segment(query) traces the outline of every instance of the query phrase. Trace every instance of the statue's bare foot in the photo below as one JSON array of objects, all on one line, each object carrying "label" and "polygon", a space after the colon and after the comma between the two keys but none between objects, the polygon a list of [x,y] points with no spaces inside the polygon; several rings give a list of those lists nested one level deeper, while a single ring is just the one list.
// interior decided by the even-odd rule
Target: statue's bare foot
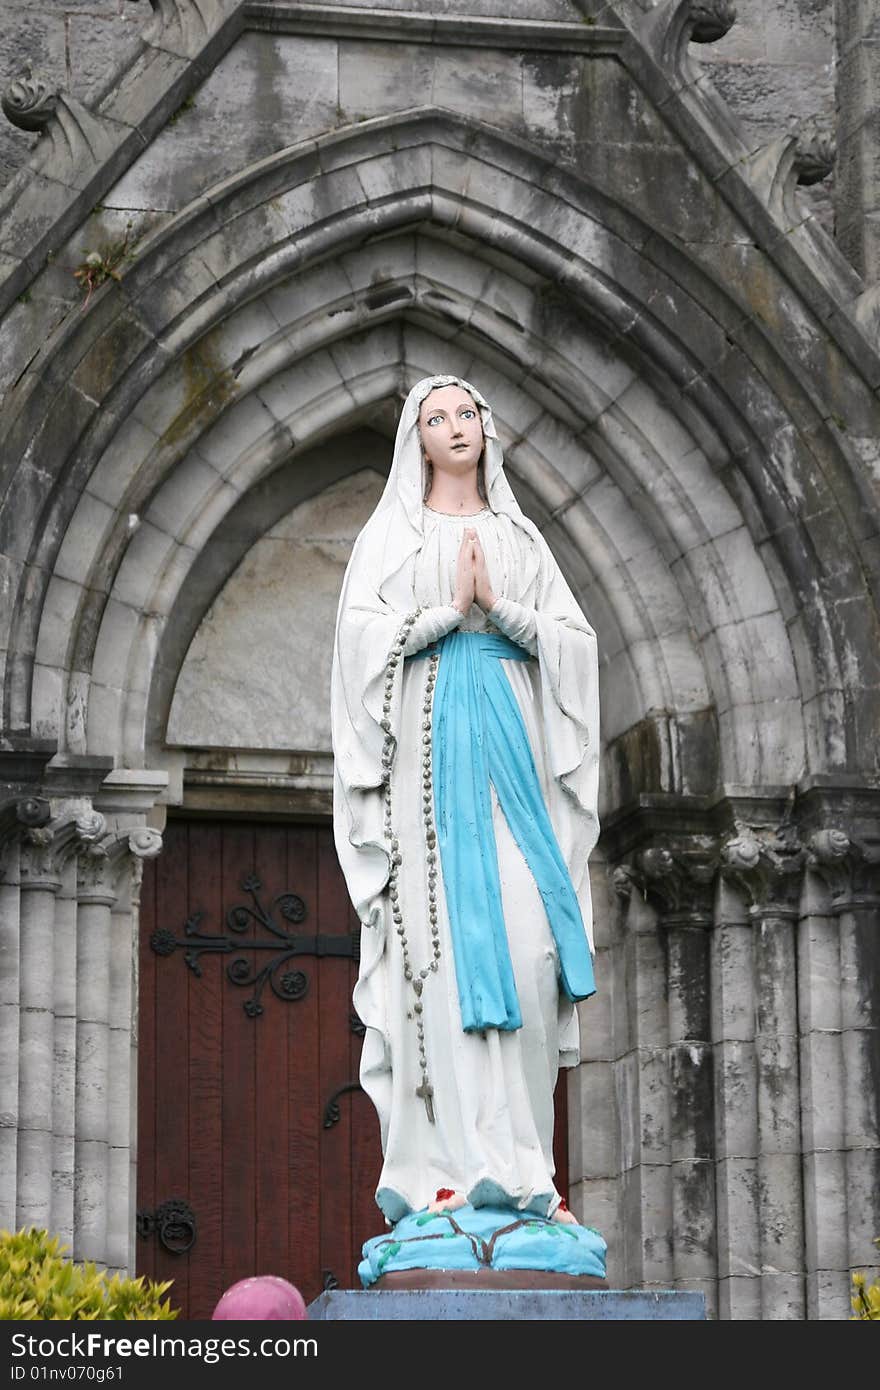
[{"label": "statue's bare foot", "polygon": [[442,1188],[437,1190],[435,1198],[428,1206],[428,1214],[456,1210],[466,1205],[467,1199],[465,1194],[449,1189]]},{"label": "statue's bare foot", "polygon": [[569,1209],[563,1198],[550,1219],[553,1221],[562,1224],[579,1224],[576,1218]]}]

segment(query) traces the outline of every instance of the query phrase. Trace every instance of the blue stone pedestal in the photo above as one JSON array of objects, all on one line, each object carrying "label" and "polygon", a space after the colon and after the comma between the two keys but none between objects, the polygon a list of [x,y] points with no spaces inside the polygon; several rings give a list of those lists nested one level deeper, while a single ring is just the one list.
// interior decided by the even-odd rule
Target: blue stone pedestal
[{"label": "blue stone pedestal", "polygon": [[663,1320],[705,1320],[706,1314],[704,1294],[698,1292],[665,1290],[638,1291],[597,1290],[585,1291],[556,1290],[430,1290],[401,1291],[335,1290],[323,1293],[307,1307],[309,1320],[360,1321],[364,1322],[442,1320],[469,1322],[494,1321]]}]

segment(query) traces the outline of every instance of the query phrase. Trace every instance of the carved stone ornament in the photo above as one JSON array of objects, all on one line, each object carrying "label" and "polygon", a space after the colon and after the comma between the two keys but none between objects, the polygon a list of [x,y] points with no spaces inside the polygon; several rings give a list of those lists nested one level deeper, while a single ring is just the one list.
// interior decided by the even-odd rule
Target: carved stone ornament
[{"label": "carved stone ornament", "polygon": [[14,79],[4,93],[0,102],[6,118],[15,126],[29,132],[43,132],[55,113],[58,99],[57,93],[43,78],[35,77],[31,74]]},{"label": "carved stone ornament", "polygon": [[871,844],[851,838],[840,828],[830,828],[813,833],[808,842],[807,866],[823,879],[831,896],[831,910],[836,913],[859,907],[876,907],[880,902],[880,844]]},{"label": "carved stone ornament", "polygon": [[752,917],[776,916],[789,917],[797,915],[806,853],[792,828],[741,827],[721,848],[721,872],[745,892]]},{"label": "carved stone ornament", "polygon": [[30,73],[13,80],[0,101],[6,118],[21,129],[38,132],[43,137],[37,145],[39,167],[47,167],[53,179],[77,187],[77,175],[102,163],[115,147],[116,132],[110,123],[94,113],[67,92],[52,87],[43,79]]},{"label": "carved stone ornament", "polygon": [[143,826],[131,831],[128,836],[128,846],[132,854],[141,860],[156,857],[161,851],[163,844],[162,835],[156,828]]},{"label": "carved stone ornament", "polygon": [[639,851],[632,862],[618,867],[612,877],[613,886],[620,896],[629,897],[633,886],[656,908],[664,926],[689,925],[710,926],[713,918],[714,884],[720,862],[718,839],[704,834],[666,838],[663,842]]},{"label": "carved stone ornament", "polygon": [[215,29],[224,15],[224,7],[220,0],[148,0],[154,11],[154,21],[146,28],[145,37],[150,42],[171,46],[186,54],[192,54],[199,48]]},{"label": "carved stone ornament", "polygon": [[736,22],[737,10],[731,0],[696,0],[691,6],[692,20],[691,41],[699,43],[713,43],[723,38]]},{"label": "carved stone ornament", "polygon": [[724,37],[736,20],[737,10],[730,0],[663,0],[647,12],[639,27],[642,40],[658,62],[674,71],[687,71],[687,48],[690,43],[712,43]]},{"label": "carved stone ornament", "polygon": [[795,134],[796,142],[793,164],[797,183],[802,186],[811,186],[826,179],[834,170],[836,155],[836,144],[831,130],[814,118],[803,123]]}]

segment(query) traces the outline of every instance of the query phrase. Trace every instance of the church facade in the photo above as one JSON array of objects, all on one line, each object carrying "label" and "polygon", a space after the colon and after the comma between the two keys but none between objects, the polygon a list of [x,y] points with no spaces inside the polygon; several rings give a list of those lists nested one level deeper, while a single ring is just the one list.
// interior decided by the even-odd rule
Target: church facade
[{"label": "church facade", "polygon": [[[355,1085],[359,1022],[349,1014],[358,940],[327,837],[332,785],[328,681],[336,600],[351,545],[384,485],[399,404],[417,378],[444,371],[472,380],[492,404],[514,491],[546,537],[600,642],[603,836],[593,857],[598,995],[580,1008],[584,1058],[557,1099],[570,1206],[608,1238],[611,1286],[703,1290],[711,1316],[736,1319],[846,1318],[852,1270],[876,1271],[880,1215],[880,614],[880,360],[873,133],[880,9],[873,0],[832,7],[807,0],[761,7],[800,34],[821,120],[755,133],[773,103],[739,117],[719,93],[760,88],[761,55],[725,0],[364,5],[245,0],[153,0],[86,97],[28,70],[6,84],[2,108],[17,133],[38,137],[0,194],[0,685],[0,1226],[46,1225],[83,1258],[187,1281],[186,1264],[205,1251],[218,1290],[250,1272],[342,1283],[371,1208],[376,1135]],[[345,1230],[330,1229],[321,1194],[346,1191]],[[804,33],[814,21],[830,56],[823,66]]]}]

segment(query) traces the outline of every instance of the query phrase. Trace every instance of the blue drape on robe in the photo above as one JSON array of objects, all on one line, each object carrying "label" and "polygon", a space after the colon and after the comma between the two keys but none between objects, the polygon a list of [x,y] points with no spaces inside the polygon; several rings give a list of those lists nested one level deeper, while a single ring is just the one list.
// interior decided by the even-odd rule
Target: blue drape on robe
[{"label": "blue drape on robe", "polygon": [[441,653],[433,701],[432,744],[435,817],[464,1031],[487,1029],[515,1030],[522,1026],[501,901],[501,889],[492,817],[491,782],[513,837],[519,847],[538,887],[557,948],[562,986],[569,1000],[583,999],[595,992],[591,955],[577,897],[546,808],[521,712],[500,659],[531,660],[526,650],[502,635],[455,630],[409,659]]}]

